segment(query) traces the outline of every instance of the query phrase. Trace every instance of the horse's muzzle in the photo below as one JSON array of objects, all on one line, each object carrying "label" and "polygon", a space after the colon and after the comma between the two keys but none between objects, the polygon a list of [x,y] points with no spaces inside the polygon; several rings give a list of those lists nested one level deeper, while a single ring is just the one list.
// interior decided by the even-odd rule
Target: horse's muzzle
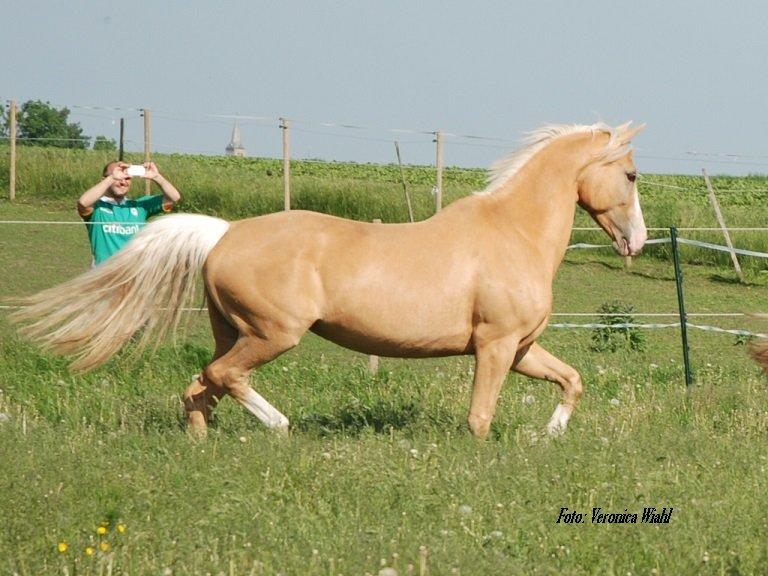
[{"label": "horse's muzzle", "polygon": [[630,233],[629,237],[622,235],[612,242],[615,251],[622,256],[635,256],[640,253],[647,239],[647,230],[644,226],[642,229]]}]

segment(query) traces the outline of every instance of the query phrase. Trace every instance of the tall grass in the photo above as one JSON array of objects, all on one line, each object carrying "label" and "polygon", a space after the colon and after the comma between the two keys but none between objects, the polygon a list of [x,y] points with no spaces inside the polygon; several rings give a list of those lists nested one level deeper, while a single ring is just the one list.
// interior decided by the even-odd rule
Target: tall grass
[{"label": "tall grass", "polygon": [[[275,159],[156,154],[154,158],[163,173],[183,192],[182,210],[210,214],[229,219],[246,218],[283,209],[282,161]],[[378,218],[386,222],[407,222],[408,214],[398,166],[299,160],[291,164],[292,207],[322,212],[365,221]],[[111,153],[21,146],[18,153],[17,196],[20,202],[42,202],[71,207],[79,194],[98,180],[102,167],[114,157]],[[648,227],[718,227],[702,177],[677,175],[647,175],[638,182]],[[768,176],[733,177],[715,175],[712,180],[727,223],[732,227],[768,227],[765,207],[768,203]],[[425,219],[434,213],[434,168],[430,166],[406,166],[405,175],[417,220]],[[486,172],[481,169],[447,168],[444,174],[444,204],[484,187]],[[768,232],[733,232],[732,237],[737,247],[768,253]],[[728,254],[707,250],[683,248],[683,258],[686,262],[729,266]],[[7,147],[0,146],[0,195],[7,198],[8,176]],[[683,232],[680,236],[724,244],[721,233],[713,232]],[[603,233],[575,232],[574,241],[606,243]],[[742,258],[745,269],[755,272],[766,269],[765,260]],[[646,253],[665,259],[669,257],[669,246],[649,247]],[[578,211],[575,226],[595,226],[587,214]],[[141,162],[140,154],[128,154],[128,161]],[[135,184],[134,194],[140,194],[139,185]]]}]

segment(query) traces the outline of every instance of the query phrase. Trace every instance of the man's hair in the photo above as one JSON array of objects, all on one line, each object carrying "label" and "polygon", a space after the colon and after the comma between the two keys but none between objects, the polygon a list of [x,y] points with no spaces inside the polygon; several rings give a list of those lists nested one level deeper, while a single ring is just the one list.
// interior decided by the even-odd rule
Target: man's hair
[{"label": "man's hair", "polygon": [[109,162],[103,167],[102,174],[103,177],[107,177],[110,173],[109,168],[112,165],[120,161],[118,160],[113,160]]}]

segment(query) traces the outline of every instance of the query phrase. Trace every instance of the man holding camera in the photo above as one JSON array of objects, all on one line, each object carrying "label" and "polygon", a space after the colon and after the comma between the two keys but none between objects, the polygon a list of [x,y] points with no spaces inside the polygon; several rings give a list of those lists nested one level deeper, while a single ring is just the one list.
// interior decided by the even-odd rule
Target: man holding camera
[{"label": "man holding camera", "polygon": [[[94,265],[98,265],[118,251],[144,226],[149,217],[164,212],[170,212],[173,206],[181,197],[177,189],[160,174],[155,164],[150,162],[141,166],[128,164],[121,161],[113,161],[106,165],[103,171],[103,179],[84,193],[79,199],[77,205],[78,212],[86,223],[94,261]],[[135,200],[127,198],[133,176],[153,180],[161,187],[163,194],[144,196]]]}]

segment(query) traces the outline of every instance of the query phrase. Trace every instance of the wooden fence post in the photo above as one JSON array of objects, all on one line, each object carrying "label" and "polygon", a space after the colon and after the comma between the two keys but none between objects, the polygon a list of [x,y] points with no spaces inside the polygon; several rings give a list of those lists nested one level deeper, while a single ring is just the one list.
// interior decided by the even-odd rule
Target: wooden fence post
[{"label": "wooden fence post", "polygon": [[[369,360],[368,367],[370,374],[377,374],[379,370],[379,356],[375,355],[369,355]],[[373,224],[381,224],[381,219],[373,219]]]},{"label": "wooden fence post", "polygon": [[15,200],[16,190],[16,141],[17,119],[16,101],[11,99],[9,110],[10,138],[10,165],[9,188],[9,200]]},{"label": "wooden fence post", "polygon": [[708,175],[705,169],[702,169],[702,173],[708,190],[708,195],[725,238],[726,244],[729,250],[734,267],[741,282],[744,282],[744,275],[733,247],[729,233],[717,199]]},{"label": "wooden fence post", "polygon": [[290,137],[289,133],[290,125],[290,121],[286,118],[280,118],[280,127],[282,130],[283,166],[284,198],[284,210],[291,210],[290,179]]},{"label": "wooden fence post", "polygon": [[408,212],[409,216],[409,220],[412,224],[414,222],[414,218],[412,206],[410,196],[408,192],[405,176],[402,164],[399,143],[396,139],[394,143],[395,145],[397,158],[400,171],[401,180],[404,193],[407,205]]},{"label": "wooden fence post", "polygon": [[436,179],[435,194],[436,212],[439,212],[442,208],[442,194],[443,190],[442,188],[443,166],[443,137],[442,132],[438,130],[435,134],[436,136],[435,143],[436,141]]},{"label": "wooden fence post", "polygon": [[[144,162],[151,162],[151,113],[150,109],[144,108],[142,111],[144,122]],[[149,195],[151,191],[151,182],[149,179],[145,179],[145,194]]]}]

